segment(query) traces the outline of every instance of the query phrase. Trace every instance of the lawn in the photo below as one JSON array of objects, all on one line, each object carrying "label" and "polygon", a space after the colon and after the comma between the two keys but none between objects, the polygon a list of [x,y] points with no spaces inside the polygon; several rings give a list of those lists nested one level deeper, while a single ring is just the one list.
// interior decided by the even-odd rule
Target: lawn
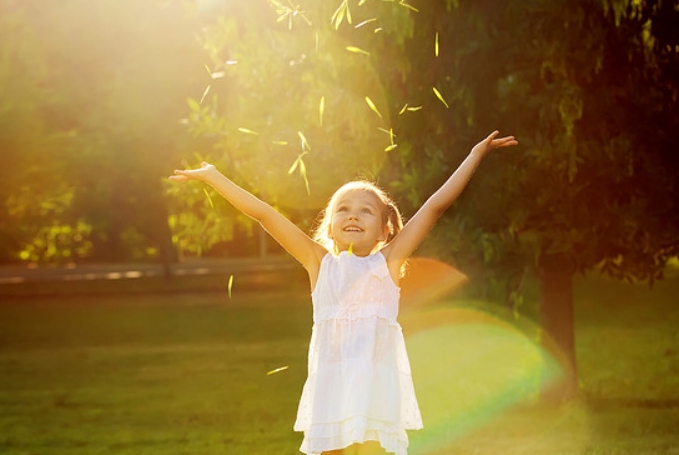
[{"label": "lawn", "polygon": [[[306,350],[310,334],[311,310],[308,296],[303,291],[255,293],[234,288],[231,299],[226,292],[6,298],[0,305],[0,453],[5,455],[150,454],[296,454],[302,437],[291,430],[306,371]],[[645,286],[618,283],[601,278],[578,278],[576,289],[577,336],[582,399],[561,406],[537,404],[534,389],[548,369],[549,355],[534,348],[529,322],[519,321],[520,333],[493,315],[492,307],[454,299],[434,309],[423,309],[438,319],[431,327],[416,327],[410,314],[402,318],[426,429],[411,433],[413,454],[532,454],[558,455],[679,454],[679,278],[676,273],[650,290]],[[442,323],[441,314],[473,315],[474,323]]]}]

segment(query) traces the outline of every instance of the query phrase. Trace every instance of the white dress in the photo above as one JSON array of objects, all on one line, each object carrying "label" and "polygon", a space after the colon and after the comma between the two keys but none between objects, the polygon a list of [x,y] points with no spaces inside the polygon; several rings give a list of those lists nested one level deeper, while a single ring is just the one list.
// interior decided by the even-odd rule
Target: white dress
[{"label": "white dress", "polygon": [[384,450],[397,455],[407,455],[408,438],[405,429],[422,429],[422,422],[414,391],[404,338],[397,319],[400,290],[390,276],[384,256],[379,252],[363,258],[343,251],[337,256],[330,254],[323,257],[316,286],[312,294],[313,310],[313,326],[308,359],[308,377],[304,386],[294,429],[305,433],[300,451],[312,455],[366,441],[379,441]]}]

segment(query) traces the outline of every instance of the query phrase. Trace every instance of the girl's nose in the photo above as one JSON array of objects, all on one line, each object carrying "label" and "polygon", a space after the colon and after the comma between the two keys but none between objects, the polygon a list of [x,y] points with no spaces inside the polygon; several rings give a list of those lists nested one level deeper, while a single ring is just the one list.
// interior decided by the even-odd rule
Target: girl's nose
[{"label": "girl's nose", "polygon": [[358,218],[358,214],[354,212],[351,212],[349,215],[349,219],[357,220]]}]

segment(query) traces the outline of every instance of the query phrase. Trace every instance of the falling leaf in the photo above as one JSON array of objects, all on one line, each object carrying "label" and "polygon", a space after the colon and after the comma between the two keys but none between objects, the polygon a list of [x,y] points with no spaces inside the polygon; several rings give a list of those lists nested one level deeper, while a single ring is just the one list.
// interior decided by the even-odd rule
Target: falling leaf
[{"label": "falling leaf", "polygon": [[309,182],[307,177],[306,166],[303,160],[300,159],[299,165],[300,171],[300,173],[305,183],[306,190],[308,195],[310,195],[310,189]]},{"label": "falling leaf", "polygon": [[348,23],[352,23],[351,16],[349,6],[347,0],[343,0],[339,6],[334,13],[331,19],[331,23],[334,23],[335,30],[337,30],[341,24],[346,14]]},{"label": "falling leaf", "polygon": [[347,46],[346,49],[347,50],[350,52],[354,53],[358,53],[366,55],[371,55],[369,53],[357,47],[353,46]]},{"label": "falling leaf", "polygon": [[302,132],[300,131],[298,131],[298,136],[300,137],[301,141],[302,150],[304,151],[305,150],[311,151],[311,149],[306,138]]},{"label": "falling leaf", "polygon": [[238,63],[238,61],[234,60],[228,60],[224,62],[226,63],[224,64],[231,66],[229,65],[234,65]]},{"label": "falling leaf", "polygon": [[307,154],[309,152],[304,151],[302,154],[298,155],[298,156],[295,161],[290,168],[288,172],[288,174],[292,174],[298,166],[302,160],[303,156]]},{"label": "falling leaf", "polygon": [[379,27],[375,29],[374,32],[375,34],[383,30],[383,28],[381,27]]},{"label": "falling leaf", "polygon": [[267,371],[267,375],[272,375],[286,370],[290,367],[287,365],[280,367],[275,369],[268,372]]},{"label": "falling leaf", "polygon": [[400,0],[399,5],[407,8],[415,12],[419,12],[419,10],[411,5],[408,4],[403,1],[401,1]]},{"label": "falling leaf", "polygon": [[394,145],[394,143],[393,139],[397,136],[393,133],[393,129],[389,128],[391,129],[388,130],[381,128],[379,128],[377,129],[389,135],[390,139],[390,144]]},{"label": "falling leaf", "polygon": [[381,114],[374,103],[373,102],[367,95],[365,98],[365,100],[366,102],[371,109],[381,118],[383,118]]},{"label": "falling leaf", "polygon": [[439,55],[439,34],[440,33],[436,32],[435,39],[435,56],[438,57]]},{"label": "falling leaf", "polygon": [[399,112],[399,116],[400,115],[406,112],[407,108],[408,108],[408,104],[406,103]]},{"label": "falling leaf", "polygon": [[279,140],[276,140],[272,141],[273,144],[283,146],[288,145],[288,142],[286,141]]},{"label": "falling leaf", "polygon": [[353,243],[354,242],[350,243],[347,253],[349,254],[347,255],[353,255]]},{"label": "falling leaf", "polygon": [[256,132],[246,128],[239,127],[238,130],[239,131],[246,134],[257,135],[259,135],[260,134]]},{"label": "falling leaf", "polygon": [[214,203],[209,193],[206,188],[203,188],[203,192],[204,192],[207,198],[207,200],[212,209],[214,209]]},{"label": "falling leaf", "polygon": [[217,79],[222,78],[225,76],[225,72],[221,71],[219,72],[213,72],[211,75],[212,79]]},{"label": "falling leaf", "polygon": [[358,6],[362,6],[365,2],[367,0],[360,0],[358,4]]},{"label": "falling leaf", "polygon": [[209,65],[205,64],[205,68],[209,75],[212,77],[212,72],[208,66]]},{"label": "falling leaf", "polygon": [[[372,18],[367,20],[366,20],[356,25],[354,28],[357,29],[369,23],[373,22],[377,20],[376,18]],[[360,4],[359,5],[360,7]]]},{"label": "falling leaf", "polygon": [[323,118],[325,106],[325,98],[326,97],[322,96],[319,103],[319,123],[321,127],[323,124]]},{"label": "falling leaf", "polygon": [[228,296],[230,300],[232,296],[232,290],[234,278],[234,275],[230,275],[228,282]]},{"label": "falling leaf", "polygon": [[407,108],[408,111],[412,111],[412,112],[421,110],[424,107],[420,106],[412,106]]},{"label": "falling leaf", "polygon": [[393,150],[399,146],[396,144],[391,144],[385,148],[385,152],[389,152]]},{"label": "falling leaf", "polygon": [[432,88],[434,93],[440,101],[444,104],[446,108],[449,108],[449,106],[441,94],[437,89],[438,88],[434,87]]},{"label": "falling leaf", "polygon": [[201,97],[199,104],[203,105],[202,104],[205,98],[209,92],[211,87],[209,84],[204,91]]}]

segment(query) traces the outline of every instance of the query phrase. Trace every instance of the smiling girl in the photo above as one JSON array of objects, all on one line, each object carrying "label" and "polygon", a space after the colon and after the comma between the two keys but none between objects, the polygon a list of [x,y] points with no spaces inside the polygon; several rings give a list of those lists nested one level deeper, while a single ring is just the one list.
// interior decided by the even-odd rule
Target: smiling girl
[{"label": "smiling girl", "polygon": [[209,184],[239,210],[254,219],[307,270],[312,292],[313,326],[308,359],[308,377],[304,386],[294,429],[305,433],[301,451],[309,455],[361,455],[391,453],[401,455],[407,454],[408,438],[405,430],[422,428],[422,421],[414,390],[404,338],[397,320],[402,265],[423,240],[439,218],[458,197],[485,155],[494,149],[518,144],[512,135],[497,139],[497,130],[476,145],[455,172],[422,206],[404,227],[399,209],[382,189],[371,183],[361,181],[351,182],[338,189],[331,198],[312,238],[269,205],[235,184],[206,161],[196,170],[176,170],[170,181],[198,180]]}]

